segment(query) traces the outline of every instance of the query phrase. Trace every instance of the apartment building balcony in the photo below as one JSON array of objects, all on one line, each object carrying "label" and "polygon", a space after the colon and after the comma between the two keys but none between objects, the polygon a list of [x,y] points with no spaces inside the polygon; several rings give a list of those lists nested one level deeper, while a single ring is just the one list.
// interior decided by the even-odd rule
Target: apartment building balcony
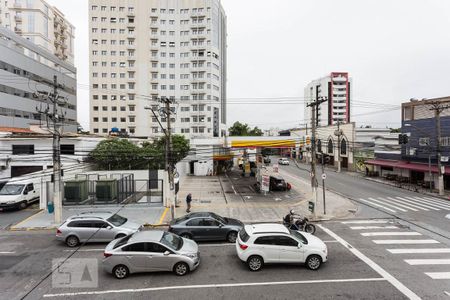
[{"label": "apartment building balcony", "polygon": [[332,80],[334,82],[346,82],[347,80],[347,78],[343,77],[332,77],[331,81]]},{"label": "apartment building balcony", "polygon": [[134,56],[127,56],[127,60],[130,61],[135,61],[136,59],[136,57]]},{"label": "apartment building balcony", "polygon": [[126,48],[130,50],[135,50],[136,49],[136,45],[134,44],[127,44]]},{"label": "apartment building balcony", "polygon": [[134,11],[128,11],[127,14],[128,17],[135,17],[136,16]]},{"label": "apartment building balcony", "polygon": [[193,13],[191,14],[191,18],[203,18],[201,17],[205,18],[206,17],[206,13],[204,12],[196,12],[198,13]]},{"label": "apartment building balcony", "polygon": [[194,56],[196,57],[191,57],[190,61],[191,60],[192,61],[206,61],[206,56]]},{"label": "apartment building balcony", "polygon": [[194,29],[201,28],[201,29],[206,28],[207,24],[205,23],[191,23],[190,27],[192,28],[190,29]]},{"label": "apartment building balcony", "polygon": [[15,15],[17,16],[14,17],[14,19],[16,23],[22,23],[22,16]]},{"label": "apartment building balcony", "polygon": [[22,32],[22,28],[16,27],[14,27],[14,32],[18,34],[22,34],[23,30]]}]

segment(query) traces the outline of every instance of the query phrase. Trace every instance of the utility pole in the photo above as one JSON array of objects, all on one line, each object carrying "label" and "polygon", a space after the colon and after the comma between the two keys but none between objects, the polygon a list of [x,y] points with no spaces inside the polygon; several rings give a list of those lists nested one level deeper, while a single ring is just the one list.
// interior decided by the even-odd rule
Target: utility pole
[{"label": "utility pole", "polygon": [[316,218],[316,211],[318,194],[317,193],[318,182],[316,176],[316,111],[320,104],[327,101],[327,97],[321,97],[320,99],[316,99],[315,101],[308,104],[307,107],[311,107],[312,113],[312,117],[311,124],[312,122],[311,130],[312,134],[311,143],[311,184],[313,196],[314,209],[313,210],[314,218]]},{"label": "utility pole", "polygon": [[338,160],[338,167],[337,172],[341,172],[341,158],[340,141],[340,137],[342,134],[341,130],[340,129],[340,122],[338,119],[337,124],[337,131],[335,131],[335,135],[337,136],[337,142]]},{"label": "utility pole", "polygon": [[437,102],[433,102],[432,104],[432,108],[429,109],[433,111],[434,111],[435,118],[436,122],[437,140],[437,155],[438,177],[438,185],[439,195],[443,196],[444,194],[444,179],[443,177],[444,173],[442,169],[441,156],[442,155],[441,150],[441,131],[440,114],[446,109],[450,108],[450,105],[445,105],[444,107],[441,103]]},{"label": "utility pole", "polygon": [[[65,98],[58,95],[58,87],[57,76],[53,75],[53,91],[51,95],[46,91],[38,91],[38,94],[45,95],[52,105],[52,111],[51,113],[48,107],[45,111],[41,111],[36,107],[37,111],[46,115],[47,120],[50,119],[53,124],[53,128],[51,129],[53,142],[52,141],[53,159],[53,194],[54,216],[54,220],[56,224],[60,224],[62,221],[62,189],[61,172],[60,141],[62,132],[60,130],[61,125],[64,121],[64,114],[58,114],[58,107],[59,99],[63,99]],[[50,127],[47,123],[48,130],[50,131]]]}]

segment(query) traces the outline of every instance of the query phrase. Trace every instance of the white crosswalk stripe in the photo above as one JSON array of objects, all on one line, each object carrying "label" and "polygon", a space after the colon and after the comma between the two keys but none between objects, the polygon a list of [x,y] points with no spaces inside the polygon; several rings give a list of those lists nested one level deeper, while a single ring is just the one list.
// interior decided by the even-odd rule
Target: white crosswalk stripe
[{"label": "white crosswalk stripe", "polygon": [[[429,211],[429,209],[424,207],[422,207],[418,205],[406,202],[399,199],[396,199],[392,197],[386,197],[391,201],[393,201],[399,203],[405,204],[410,207],[415,208],[426,211]],[[412,208],[411,210],[413,210]]]},{"label": "white crosswalk stripe", "polygon": [[437,201],[429,200],[426,198],[413,197],[409,197],[410,199],[414,199],[414,198],[421,202],[425,204],[431,205],[435,207],[447,210],[450,210],[450,205],[444,204],[441,203]]},{"label": "white crosswalk stripe", "polygon": [[416,232],[368,232],[366,233],[361,233],[362,236],[368,236],[366,237],[373,236],[419,236],[423,234]]},{"label": "white crosswalk stripe", "polygon": [[396,197],[396,199],[398,199],[408,203],[411,203],[417,206],[424,207],[424,208],[438,211],[441,209],[433,207],[432,207],[426,204],[420,203],[419,201],[415,200],[407,199],[403,197]]},{"label": "white crosswalk stripe", "polygon": [[406,259],[405,262],[411,265],[450,265],[450,259]]},{"label": "white crosswalk stripe", "polygon": [[450,253],[450,248],[419,248],[415,249],[385,249],[389,252],[393,254],[429,254],[446,253]]},{"label": "white crosswalk stripe", "polygon": [[354,220],[352,221],[344,221],[340,223],[345,224],[376,224],[380,224],[387,223],[390,221],[388,220]]},{"label": "white crosswalk stripe", "polygon": [[441,243],[437,241],[432,239],[424,239],[422,240],[416,239],[414,240],[372,240],[374,243],[379,244],[436,244]]},{"label": "white crosswalk stripe", "polygon": [[442,205],[450,206],[450,198],[449,200],[445,200],[436,198],[428,197],[422,197],[425,199],[435,202],[439,204],[444,204]]},{"label": "white crosswalk stripe", "polygon": [[407,210],[400,207],[392,204],[385,200],[383,201],[372,198],[367,198],[371,201],[375,201],[377,203],[385,205],[389,207],[391,207],[395,209],[403,212],[407,212]]},{"label": "white crosswalk stripe", "polygon": [[400,227],[394,226],[353,226],[349,228],[353,230],[361,230],[378,229],[397,229]]},{"label": "white crosswalk stripe", "polygon": [[[450,272],[426,272],[424,273],[433,279],[450,279]],[[449,295],[450,297],[450,294]]]},{"label": "white crosswalk stripe", "polygon": [[365,199],[360,198],[361,201],[368,203],[371,205],[382,208],[388,211],[393,212],[395,213],[396,211],[394,210],[379,204],[373,202]]}]

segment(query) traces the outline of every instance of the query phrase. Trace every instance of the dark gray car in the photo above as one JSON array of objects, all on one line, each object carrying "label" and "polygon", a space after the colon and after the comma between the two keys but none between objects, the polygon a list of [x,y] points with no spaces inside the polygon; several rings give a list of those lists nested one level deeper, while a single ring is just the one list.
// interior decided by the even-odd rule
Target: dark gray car
[{"label": "dark gray car", "polygon": [[182,237],[200,241],[226,240],[231,243],[235,243],[238,232],[243,228],[244,224],[240,221],[235,219],[223,217],[211,212],[194,212],[171,221],[169,228],[169,231],[181,236]]}]

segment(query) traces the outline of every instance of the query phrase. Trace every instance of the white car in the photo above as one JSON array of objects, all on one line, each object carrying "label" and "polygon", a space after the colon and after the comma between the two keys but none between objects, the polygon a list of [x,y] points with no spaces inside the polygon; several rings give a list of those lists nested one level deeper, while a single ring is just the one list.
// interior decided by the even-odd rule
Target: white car
[{"label": "white car", "polygon": [[285,158],[279,158],[278,163],[280,165],[289,165],[289,159]]},{"label": "white car", "polygon": [[283,224],[263,224],[245,225],[243,229],[239,232],[236,242],[236,248],[237,254],[241,261],[246,263],[251,271],[259,271],[265,263],[305,263],[308,268],[312,270],[316,270],[320,268],[321,264],[327,261],[328,252],[327,247],[324,242],[315,236],[307,233],[287,229]]}]

